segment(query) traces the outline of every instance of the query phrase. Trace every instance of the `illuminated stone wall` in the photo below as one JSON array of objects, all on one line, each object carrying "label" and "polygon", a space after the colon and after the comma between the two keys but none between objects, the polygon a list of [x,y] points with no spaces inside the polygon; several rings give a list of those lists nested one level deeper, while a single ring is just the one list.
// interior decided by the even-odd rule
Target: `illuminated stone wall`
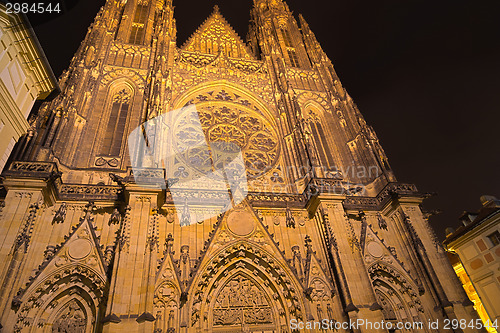
[{"label": "illuminated stone wall", "polygon": [[[472,306],[464,303],[467,298],[419,206],[426,197],[411,184],[398,183],[375,134],[343,88],[329,60],[302,16],[297,23],[284,1],[255,1],[247,43],[236,34],[217,8],[181,47],[176,42],[176,28],[171,1],[106,1],[69,66],[60,79],[62,94],[42,107],[34,120],[37,132],[17,153],[19,157],[3,174],[7,192],[0,222],[0,259],[7,267],[1,271],[0,310],[2,326],[14,331],[63,330],[76,327],[81,331],[130,332],[291,332],[290,322],[328,319],[343,323],[360,319],[375,322],[422,322],[458,318],[475,319]],[[212,187],[213,180],[229,178],[220,172],[218,156],[196,147],[205,141],[215,146],[237,147],[242,153],[249,193],[237,204],[230,187]],[[137,128],[142,135],[143,149],[130,150],[128,136]],[[166,115],[179,111],[179,117],[159,127],[146,126]],[[211,180],[196,187],[185,185],[211,171]],[[175,194],[185,198],[186,206],[173,205]],[[196,117],[192,118],[180,111],[196,107]],[[362,327],[359,332],[383,332],[388,330]],[[193,118],[199,119],[201,132],[195,128]]]}]

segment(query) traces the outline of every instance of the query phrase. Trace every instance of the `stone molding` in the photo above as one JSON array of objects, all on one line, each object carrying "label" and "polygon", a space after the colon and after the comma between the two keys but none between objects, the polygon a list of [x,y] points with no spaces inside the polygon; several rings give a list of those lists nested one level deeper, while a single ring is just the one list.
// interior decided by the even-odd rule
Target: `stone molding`
[{"label": "stone molding", "polygon": [[[295,208],[304,208],[313,197],[324,193],[336,195],[347,196],[343,201],[344,208],[348,210],[379,210],[389,202],[393,196],[414,196],[423,197],[423,194],[419,193],[415,185],[402,183],[388,183],[376,197],[356,196],[360,189],[352,184],[340,180],[323,178],[316,178],[311,180],[305,191],[300,194],[282,194],[249,192],[248,199],[252,206],[259,207],[269,206],[282,208],[289,206]],[[134,183],[134,176],[138,176],[142,182],[158,183],[158,179],[164,179],[164,169],[147,168],[133,171],[130,167],[125,178],[118,177],[117,185],[69,184],[64,184],[60,177],[61,173],[55,162],[14,161],[2,175],[6,177],[17,178],[36,178],[48,181],[52,180],[57,194],[57,199],[70,201],[87,200],[100,200],[123,201],[124,184]],[[184,189],[186,197],[199,200],[200,204],[204,203],[208,197],[216,203],[219,196],[222,203],[225,191],[204,191]],[[166,199],[167,204],[174,203],[171,194],[167,190]]]}]

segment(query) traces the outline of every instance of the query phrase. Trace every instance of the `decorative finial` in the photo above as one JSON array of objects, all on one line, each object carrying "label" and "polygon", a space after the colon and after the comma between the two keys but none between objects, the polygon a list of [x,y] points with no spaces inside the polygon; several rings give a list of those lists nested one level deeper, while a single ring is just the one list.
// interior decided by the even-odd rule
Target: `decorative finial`
[{"label": "decorative finial", "polygon": [[213,10],[214,13],[220,14],[219,6],[218,5],[214,5]]}]

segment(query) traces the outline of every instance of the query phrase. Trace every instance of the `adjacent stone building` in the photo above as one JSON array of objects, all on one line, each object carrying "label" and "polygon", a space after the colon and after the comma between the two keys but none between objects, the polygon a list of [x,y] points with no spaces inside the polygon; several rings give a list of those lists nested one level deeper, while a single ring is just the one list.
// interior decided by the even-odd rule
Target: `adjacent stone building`
[{"label": "adjacent stone building", "polygon": [[[235,33],[217,7],[182,46],[177,43],[173,4],[168,0],[108,0],[99,12],[68,69],[59,80],[62,94],[42,107],[34,119],[37,133],[16,151],[17,158],[3,174],[3,185],[7,190],[0,222],[0,261],[7,265],[0,273],[0,322],[7,331],[26,332],[266,332],[292,332],[291,322],[312,322],[326,319],[343,324],[361,319],[375,323],[424,323],[420,328],[339,328],[335,332],[437,332],[427,326],[429,320],[473,319],[477,317],[420,207],[425,197],[413,184],[398,183],[375,134],[341,84],[330,61],[302,16],[297,21],[283,0],[255,0],[246,43]],[[467,328],[456,332],[476,332],[482,330]]]},{"label": "adjacent stone building", "polygon": [[57,89],[57,82],[29,23],[24,16],[11,13],[7,14],[7,10],[4,4],[0,2],[0,172],[2,171],[13,148],[18,139],[30,130],[30,126],[27,121],[28,116],[36,100],[42,100],[49,96],[51,92]]},{"label": "adjacent stone building", "polygon": [[489,332],[497,332],[500,319],[500,269],[500,201],[492,196],[481,196],[482,208],[477,212],[464,212],[460,219],[462,225],[455,230],[449,229],[444,244],[447,251],[458,256],[458,260],[452,261],[455,271],[460,278],[469,296],[474,302],[479,314],[485,323],[491,322]]}]

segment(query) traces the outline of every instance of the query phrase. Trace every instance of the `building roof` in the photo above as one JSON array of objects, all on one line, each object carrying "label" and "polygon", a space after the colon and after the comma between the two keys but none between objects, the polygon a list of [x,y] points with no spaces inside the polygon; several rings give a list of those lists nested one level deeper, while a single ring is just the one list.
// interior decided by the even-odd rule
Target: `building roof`
[{"label": "building roof", "polygon": [[[464,235],[470,231],[475,229],[494,216],[500,213],[500,201],[494,197],[486,196],[482,196],[481,199],[483,206],[477,213],[464,212],[459,219],[465,224],[458,228],[452,233],[447,235],[445,241],[444,239],[443,244],[447,245],[461,236]],[[471,222],[463,222],[467,220]]]}]

